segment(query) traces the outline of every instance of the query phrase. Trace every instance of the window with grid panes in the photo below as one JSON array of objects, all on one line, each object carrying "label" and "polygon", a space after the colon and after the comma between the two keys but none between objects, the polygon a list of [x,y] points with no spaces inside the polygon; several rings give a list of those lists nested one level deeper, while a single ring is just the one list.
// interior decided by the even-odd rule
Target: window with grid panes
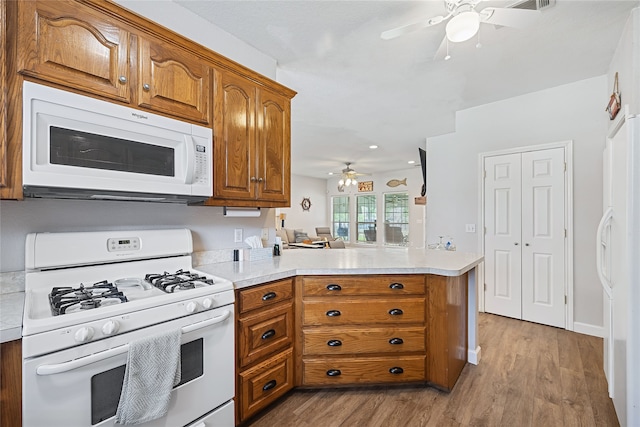
[{"label": "window with grid panes", "polygon": [[376,195],[362,195],[356,197],[356,213],[357,241],[360,242],[372,244],[376,242],[376,222],[377,216]]},{"label": "window with grid panes", "polygon": [[388,245],[406,245],[409,239],[409,200],[408,193],[388,193],[384,195],[384,243]]},{"label": "window with grid panes", "polygon": [[332,233],[333,237],[343,239],[341,240],[349,241],[349,229],[350,219],[349,200],[349,196],[336,196],[332,198]]}]

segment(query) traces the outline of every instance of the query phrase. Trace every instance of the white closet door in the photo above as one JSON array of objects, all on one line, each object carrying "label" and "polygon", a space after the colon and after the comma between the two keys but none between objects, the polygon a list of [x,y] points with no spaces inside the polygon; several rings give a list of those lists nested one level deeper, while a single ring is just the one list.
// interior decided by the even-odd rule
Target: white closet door
[{"label": "white closet door", "polygon": [[485,224],[486,228],[485,243],[485,311],[510,317],[521,318],[521,157],[519,153],[485,158]]},{"label": "white closet door", "polygon": [[564,239],[565,229],[564,152],[563,148],[522,153],[522,319],[553,326],[565,328],[565,274]]}]

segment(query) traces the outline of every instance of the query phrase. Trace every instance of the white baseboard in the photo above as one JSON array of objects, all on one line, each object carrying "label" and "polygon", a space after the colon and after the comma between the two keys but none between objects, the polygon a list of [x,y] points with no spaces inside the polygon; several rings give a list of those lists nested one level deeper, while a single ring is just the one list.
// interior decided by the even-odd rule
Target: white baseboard
[{"label": "white baseboard", "polygon": [[601,326],[596,326],[589,324],[578,322],[574,322],[573,327],[574,325],[574,332],[575,332],[592,336],[600,337],[600,338],[604,337],[604,328]]},{"label": "white baseboard", "polygon": [[475,365],[478,365],[480,361],[481,357],[481,347],[479,346],[474,350],[469,349],[468,352],[468,362]]}]

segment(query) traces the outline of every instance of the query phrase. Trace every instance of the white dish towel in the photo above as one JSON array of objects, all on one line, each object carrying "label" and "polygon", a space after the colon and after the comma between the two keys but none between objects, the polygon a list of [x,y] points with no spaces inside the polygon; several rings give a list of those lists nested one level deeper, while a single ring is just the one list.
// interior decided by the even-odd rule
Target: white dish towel
[{"label": "white dish towel", "polygon": [[133,341],[129,345],[128,357],[122,390],[114,423],[122,425],[132,425],[144,423],[162,417],[167,413],[173,387],[180,382],[181,372],[180,356],[181,338],[182,332],[180,328],[171,331]]}]

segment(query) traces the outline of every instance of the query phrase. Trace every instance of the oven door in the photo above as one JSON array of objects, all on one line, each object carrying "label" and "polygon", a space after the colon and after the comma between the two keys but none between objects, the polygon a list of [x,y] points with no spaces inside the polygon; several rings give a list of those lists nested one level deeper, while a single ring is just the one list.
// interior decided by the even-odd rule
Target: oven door
[{"label": "oven door", "polygon": [[[183,328],[181,355],[182,381],[173,391],[168,412],[165,417],[143,424],[147,427],[185,426],[232,399],[234,395],[234,309],[232,304],[217,309],[189,316],[59,352],[24,360],[23,365],[23,427],[58,426],[114,426],[115,415],[122,387],[127,357],[126,344],[134,340],[174,328]],[[216,426],[234,426],[233,410],[231,416]]]}]

